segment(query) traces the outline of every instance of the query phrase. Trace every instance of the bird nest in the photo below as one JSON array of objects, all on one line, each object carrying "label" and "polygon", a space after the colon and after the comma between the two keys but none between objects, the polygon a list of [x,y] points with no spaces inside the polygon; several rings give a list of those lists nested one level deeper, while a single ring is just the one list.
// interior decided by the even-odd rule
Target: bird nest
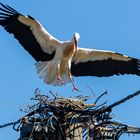
[{"label": "bird nest", "polygon": [[25,138],[35,140],[69,140],[74,139],[72,140],[93,139],[110,139],[115,140],[119,139],[120,135],[124,133],[140,133],[140,128],[134,127],[129,126],[116,121],[112,121],[113,117],[111,115],[111,109],[116,106],[123,103],[128,100],[140,94],[140,91],[137,92],[126,97],[119,101],[114,103],[109,106],[106,106],[106,101],[100,104],[99,103],[100,98],[101,98],[108,93],[106,92],[97,97],[93,104],[86,104],[85,102],[89,97],[80,96],[65,98],[58,96],[52,92],[49,93],[55,98],[51,98],[46,95],[42,95],[39,90],[36,89],[35,96],[31,99],[37,101],[34,105],[25,107],[27,109],[20,109],[27,114],[14,124],[14,129],[20,132],[20,136],[19,140],[24,140]]}]

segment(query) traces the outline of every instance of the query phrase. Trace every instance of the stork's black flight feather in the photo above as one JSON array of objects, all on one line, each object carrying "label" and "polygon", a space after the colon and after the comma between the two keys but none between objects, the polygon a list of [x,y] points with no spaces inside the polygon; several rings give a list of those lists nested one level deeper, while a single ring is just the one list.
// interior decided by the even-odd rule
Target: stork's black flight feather
[{"label": "stork's black flight feather", "polygon": [[[48,61],[54,58],[55,52],[54,52],[51,54],[49,54],[43,51],[33,34],[31,30],[30,31],[30,27],[25,25],[18,20],[18,16],[23,14],[21,14],[9,6],[6,6],[1,3],[0,2],[1,7],[0,8],[0,25],[2,25],[6,31],[14,35],[14,36],[24,48],[24,49],[28,51],[28,53],[32,55],[33,58],[37,61]],[[34,19],[30,16],[27,16],[32,19]]]},{"label": "stork's black flight feather", "polygon": [[77,76],[95,76],[99,77],[108,76],[118,75],[131,74],[135,74],[139,76],[140,76],[140,60],[134,59],[127,61],[122,61],[110,59],[106,60],[100,60],[84,62],[76,64],[72,63],[71,70],[72,75]]}]

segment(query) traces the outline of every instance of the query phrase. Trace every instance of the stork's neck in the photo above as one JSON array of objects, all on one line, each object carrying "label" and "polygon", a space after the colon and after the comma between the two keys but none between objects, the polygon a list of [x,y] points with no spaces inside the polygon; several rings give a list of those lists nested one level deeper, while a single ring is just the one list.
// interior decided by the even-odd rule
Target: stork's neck
[{"label": "stork's neck", "polygon": [[78,44],[78,42],[80,37],[79,33],[76,32],[74,35],[73,41],[74,39],[74,45],[77,50]]},{"label": "stork's neck", "polygon": [[73,41],[74,39],[74,44],[76,51],[78,46],[78,41],[76,37],[74,37]]}]

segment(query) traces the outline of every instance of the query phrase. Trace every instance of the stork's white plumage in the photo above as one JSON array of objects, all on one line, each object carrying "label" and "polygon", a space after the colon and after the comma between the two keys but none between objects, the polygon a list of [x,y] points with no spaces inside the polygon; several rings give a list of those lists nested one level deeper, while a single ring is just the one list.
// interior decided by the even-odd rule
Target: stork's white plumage
[{"label": "stork's white plumage", "polygon": [[115,74],[117,75],[122,74],[133,74],[140,75],[140,60],[133,58],[111,51],[107,51],[91,49],[78,48],[78,41],[80,37],[79,33],[75,33],[73,38],[69,41],[61,41],[57,39],[50,34],[48,32],[39,22],[30,16],[25,16],[21,14],[9,6],[1,4],[0,23],[4,28],[8,32],[13,34],[14,36],[24,48],[38,62],[35,64],[39,77],[43,79],[45,83],[55,85],[62,85],[71,82],[76,90],[77,89],[74,84],[72,76],[96,76],[100,77],[105,76],[111,76]]}]

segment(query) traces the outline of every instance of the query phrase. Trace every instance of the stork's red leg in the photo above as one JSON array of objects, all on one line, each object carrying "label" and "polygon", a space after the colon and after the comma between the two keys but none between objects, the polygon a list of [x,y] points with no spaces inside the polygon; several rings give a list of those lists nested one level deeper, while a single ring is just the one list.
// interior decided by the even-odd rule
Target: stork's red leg
[{"label": "stork's red leg", "polygon": [[60,74],[60,70],[58,65],[57,72],[57,79],[62,83],[60,84],[64,85],[64,81],[61,79]]},{"label": "stork's red leg", "polygon": [[60,75],[57,75],[57,79],[61,82],[62,85],[64,85],[64,81],[61,79]]},{"label": "stork's red leg", "polygon": [[76,91],[80,92],[78,88],[75,86],[73,78],[71,74],[71,72],[69,72],[69,77],[71,82],[73,86],[73,89]]}]

